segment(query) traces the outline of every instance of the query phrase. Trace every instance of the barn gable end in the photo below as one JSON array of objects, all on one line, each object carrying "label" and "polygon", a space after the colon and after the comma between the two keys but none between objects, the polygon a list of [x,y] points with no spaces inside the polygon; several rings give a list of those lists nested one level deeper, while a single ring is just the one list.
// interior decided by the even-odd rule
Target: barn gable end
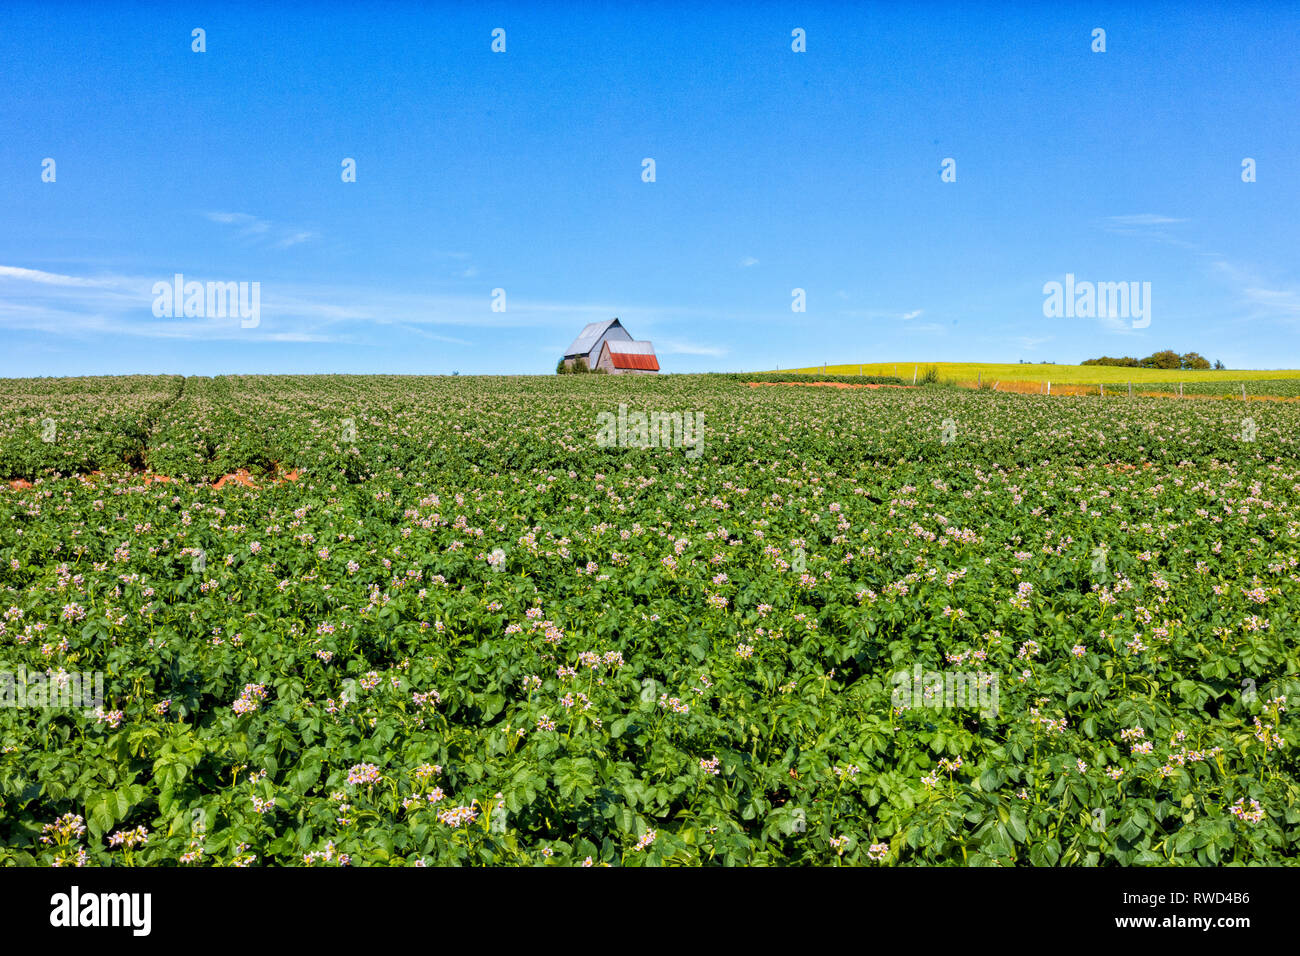
[{"label": "barn gable end", "polygon": [[566,350],[564,360],[566,366],[572,367],[578,357],[585,358],[588,368],[594,368],[598,360],[604,343],[608,341],[631,341],[632,337],[621,324],[618,319],[588,324]]},{"label": "barn gable end", "polygon": [[610,374],[657,374],[660,369],[651,341],[607,341],[603,344],[596,366]]}]

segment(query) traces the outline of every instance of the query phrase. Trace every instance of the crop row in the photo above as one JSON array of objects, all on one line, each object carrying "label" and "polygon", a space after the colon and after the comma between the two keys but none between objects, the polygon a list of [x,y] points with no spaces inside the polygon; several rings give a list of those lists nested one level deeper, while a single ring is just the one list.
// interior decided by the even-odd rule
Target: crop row
[{"label": "crop row", "polygon": [[[1300,603],[1300,478],[1294,405],[1260,402],[1252,432],[1222,403],[1053,399],[948,390],[794,388],[713,378],[193,378],[150,418],[147,466],[198,480],[148,484],[125,470],[0,492],[0,672],[44,675],[45,685],[98,674],[104,695],[95,707],[0,706],[0,864],[812,864],[1038,865],[1293,863],[1300,832],[1297,737],[1287,706],[1300,690],[1295,630]],[[703,452],[598,443],[596,417],[640,412],[703,414]],[[245,465],[301,468],[299,480],[218,487],[205,480]]]},{"label": "crop row", "polygon": [[1267,460],[1295,457],[1300,450],[1300,412],[1288,402],[1172,402],[1166,399],[1054,398],[940,388],[861,390],[819,387],[750,386],[730,376],[675,377],[635,382],[579,378],[483,378],[470,387],[453,378],[323,376],[313,377],[229,377],[210,379],[131,380],[111,396],[89,387],[70,394],[32,394],[13,400],[0,427],[0,467],[12,479],[135,466],[178,477],[214,479],[233,471],[322,470],[356,480],[385,470],[465,465],[515,469],[548,463],[585,472],[606,465],[619,451],[596,447],[597,416],[629,403],[633,411],[693,410],[707,422],[706,458],[715,464],[743,462],[763,453],[826,462],[944,461],[1025,464],[1033,462]]}]

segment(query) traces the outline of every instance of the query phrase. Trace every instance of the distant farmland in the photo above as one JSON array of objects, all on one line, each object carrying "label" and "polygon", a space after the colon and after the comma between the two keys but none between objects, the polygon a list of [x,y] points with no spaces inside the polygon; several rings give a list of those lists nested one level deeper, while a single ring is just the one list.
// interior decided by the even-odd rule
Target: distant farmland
[{"label": "distant farmland", "polygon": [[856,364],[838,364],[779,370],[797,374],[855,375],[894,376],[910,382],[915,371],[922,377],[928,368],[936,368],[941,380],[973,385],[982,378],[983,382],[1048,382],[1067,384],[1158,384],[1176,387],[1180,383],[1190,386],[1199,383],[1219,383],[1290,380],[1300,380],[1300,370],[1177,370],[1047,364],[920,362],[879,362]]}]

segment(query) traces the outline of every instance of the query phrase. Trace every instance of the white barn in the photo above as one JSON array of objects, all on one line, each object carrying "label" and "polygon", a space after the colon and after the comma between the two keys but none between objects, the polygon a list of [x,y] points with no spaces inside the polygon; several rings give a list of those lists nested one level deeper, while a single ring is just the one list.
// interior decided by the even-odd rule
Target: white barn
[{"label": "white barn", "polygon": [[588,324],[566,350],[564,360],[566,367],[571,368],[578,357],[584,358],[588,368],[594,368],[599,358],[601,348],[606,340],[623,341],[631,341],[632,337],[620,323],[618,319],[609,320]]}]

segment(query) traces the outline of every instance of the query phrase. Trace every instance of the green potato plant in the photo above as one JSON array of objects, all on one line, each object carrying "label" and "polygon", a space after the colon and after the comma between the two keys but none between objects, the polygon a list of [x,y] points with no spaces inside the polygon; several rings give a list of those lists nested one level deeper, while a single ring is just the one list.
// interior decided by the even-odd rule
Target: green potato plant
[{"label": "green potato plant", "polygon": [[[1293,863],[1300,836],[1295,729],[1288,707],[1300,690],[1295,625],[1300,576],[1300,410],[1288,402],[1251,402],[1252,440],[1243,439],[1241,406],[1225,401],[1051,397],[946,389],[755,386],[739,376],[362,377],[355,376],[11,380],[1,386],[0,459],[7,482],[0,495],[0,672],[38,676],[44,699],[0,687],[0,863],[15,865],[936,865],[1217,865]],[[630,409],[703,413],[703,453],[672,447],[601,447],[597,415]],[[50,702],[75,674],[103,698],[64,707]]]}]

